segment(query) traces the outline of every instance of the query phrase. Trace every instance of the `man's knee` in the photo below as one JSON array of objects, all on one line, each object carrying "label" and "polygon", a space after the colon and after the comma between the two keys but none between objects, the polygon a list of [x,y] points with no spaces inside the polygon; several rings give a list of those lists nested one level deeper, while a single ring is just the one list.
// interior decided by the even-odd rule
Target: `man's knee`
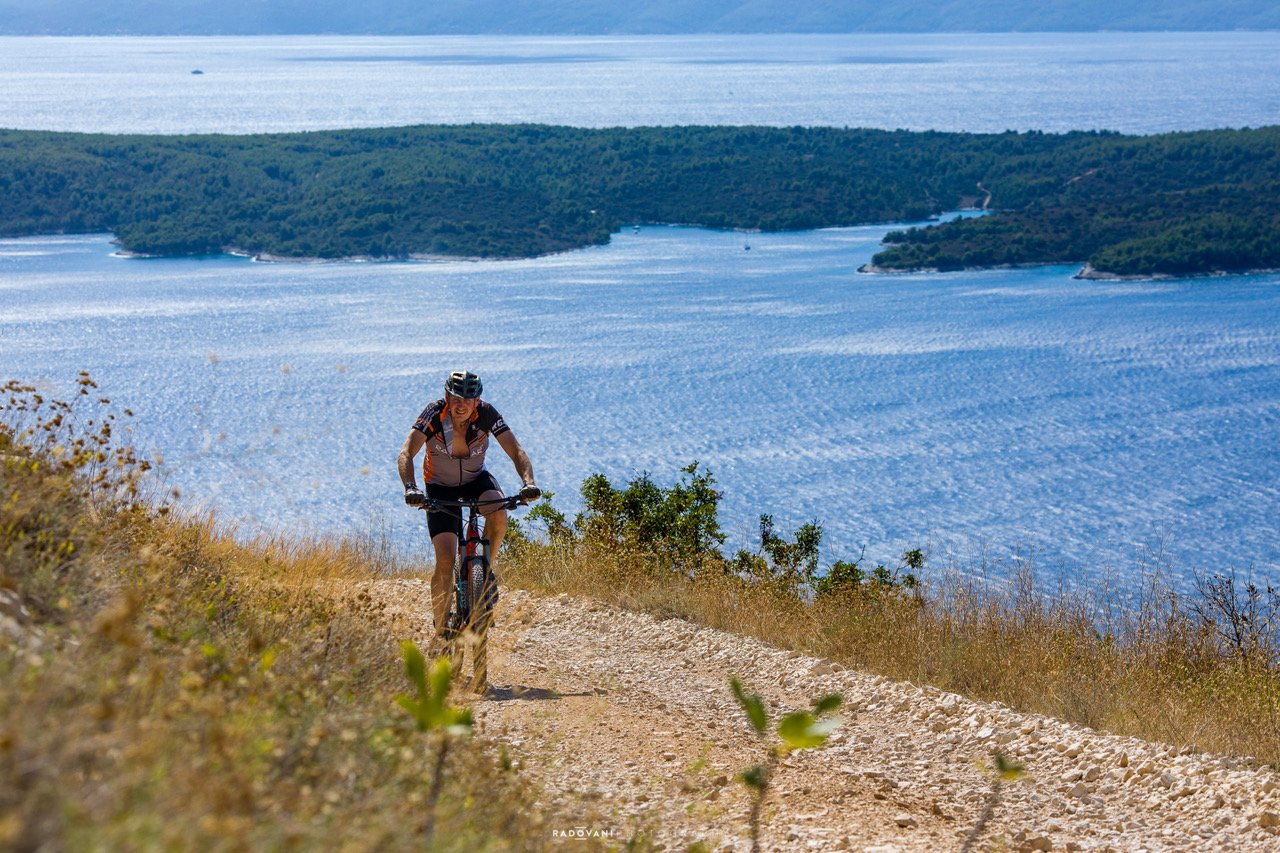
[{"label": "man's knee", "polygon": [[[499,507],[490,512],[484,513],[486,528],[491,531],[497,529],[505,529],[507,522],[507,512],[505,508]],[[487,490],[480,497],[480,501],[495,501],[502,500],[504,497],[501,492],[494,490]]]},{"label": "man's knee", "polygon": [[457,550],[457,538],[455,534],[438,534],[432,541],[434,546],[437,570],[443,566],[452,567],[453,558]]}]

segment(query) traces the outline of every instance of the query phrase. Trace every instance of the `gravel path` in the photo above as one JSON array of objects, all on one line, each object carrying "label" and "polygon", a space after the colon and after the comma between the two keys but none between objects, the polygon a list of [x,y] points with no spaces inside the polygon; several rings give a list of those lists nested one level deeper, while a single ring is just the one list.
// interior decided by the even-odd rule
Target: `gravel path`
[{"label": "gravel path", "polygon": [[[523,771],[538,779],[554,801],[542,802],[554,834],[599,837],[620,845],[640,832],[671,851],[700,841],[712,850],[749,850],[746,789],[733,776],[762,758],[765,750],[738,709],[727,684],[731,673],[765,698],[772,712],[805,708],[818,696],[836,691],[845,698],[845,723],[823,749],[794,753],[782,762],[764,815],[762,843],[769,850],[960,851],[989,798],[990,782],[983,769],[997,748],[1026,767],[1027,777],[1007,784],[974,850],[1280,851],[1280,776],[1245,762],[1102,733],[1060,721],[876,676],[677,619],[661,620],[590,600],[535,595],[504,590],[491,643],[491,690],[473,702],[480,733],[501,742]],[[395,578],[370,584],[369,590],[425,639],[429,631],[426,582]]]}]

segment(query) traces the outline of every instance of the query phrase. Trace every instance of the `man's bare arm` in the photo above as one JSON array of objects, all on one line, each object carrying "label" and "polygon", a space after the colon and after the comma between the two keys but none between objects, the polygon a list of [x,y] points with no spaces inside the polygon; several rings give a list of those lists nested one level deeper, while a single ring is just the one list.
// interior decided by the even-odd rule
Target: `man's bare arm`
[{"label": "man's bare arm", "polygon": [[397,467],[402,484],[416,486],[416,476],[414,470],[414,459],[425,443],[425,436],[416,429],[412,429],[409,434],[399,454]]},{"label": "man's bare arm", "polygon": [[525,451],[512,432],[508,430],[496,438],[499,444],[512,460],[519,475],[524,485],[535,485],[535,478],[531,463]]}]

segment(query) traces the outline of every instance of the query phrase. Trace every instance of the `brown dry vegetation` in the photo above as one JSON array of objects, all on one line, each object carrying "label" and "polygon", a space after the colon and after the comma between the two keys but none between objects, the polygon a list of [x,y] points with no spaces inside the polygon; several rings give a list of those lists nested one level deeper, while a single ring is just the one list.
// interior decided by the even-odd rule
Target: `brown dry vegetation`
[{"label": "brown dry vegetation", "polygon": [[1159,570],[1139,567],[1142,580],[1121,605],[1116,590],[1095,590],[1092,597],[1039,588],[1030,563],[1020,564],[1007,581],[988,583],[955,572],[924,581],[913,589],[869,582],[833,595],[813,595],[792,583],[745,578],[712,559],[691,571],[672,568],[662,554],[621,540],[598,542],[561,533],[551,541],[516,537],[504,568],[504,582],[536,590],[585,595],[661,616],[676,616],[792,649],[830,658],[845,665],[1121,734],[1280,764],[1280,665],[1275,592],[1262,589],[1251,619],[1229,611],[1247,604],[1247,593],[1238,582],[1229,595],[1179,595]]},{"label": "brown dry vegetation", "polygon": [[[369,598],[325,595],[333,580],[366,577],[374,567],[358,549],[338,544],[265,542],[242,546],[207,518],[181,518],[137,497],[139,461],[112,444],[110,415],[102,414],[85,376],[75,405],[45,402],[28,390],[11,384],[0,437],[0,695],[0,848],[18,850],[101,849],[409,849],[423,846],[428,787],[437,740],[423,735],[393,699],[408,689],[393,625]],[[433,849],[540,849],[549,835],[528,807],[530,792],[482,740],[451,749],[435,827]]]},{"label": "brown dry vegetation", "polygon": [[[390,849],[423,845],[436,740],[421,734],[393,698],[408,690],[396,642],[421,628],[398,622],[354,583],[392,568],[379,549],[350,543],[267,541],[244,545],[208,518],[187,518],[138,491],[146,465],[113,441],[113,418],[96,402],[86,376],[76,404],[50,403],[11,383],[0,429],[0,847],[19,849],[321,848]],[[559,525],[544,537],[514,531],[501,570],[505,584],[592,597],[653,614],[680,617],[876,672],[1124,734],[1280,763],[1280,695],[1273,601],[1207,587],[1199,597],[1180,596],[1149,572],[1129,608],[1037,588],[1029,565],[1001,587],[950,575],[914,587],[869,581],[815,595],[794,571],[775,571],[789,544],[778,536],[771,552],[725,559],[714,549],[710,481],[680,494],[680,517],[644,538],[610,524]],[[537,849],[551,843],[545,817],[530,807],[537,797],[490,743],[479,737],[451,751],[432,846],[439,849]],[[683,529],[697,559],[677,561],[662,529]],[[652,502],[672,496],[649,485]],[[597,496],[617,496],[596,482]]]}]

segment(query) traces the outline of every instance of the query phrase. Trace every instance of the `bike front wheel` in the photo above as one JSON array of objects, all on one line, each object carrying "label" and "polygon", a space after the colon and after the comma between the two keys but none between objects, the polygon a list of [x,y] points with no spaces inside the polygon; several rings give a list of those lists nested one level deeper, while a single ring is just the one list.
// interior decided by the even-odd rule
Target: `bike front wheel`
[{"label": "bike front wheel", "polygon": [[473,661],[473,691],[483,693],[487,688],[487,640],[493,617],[493,609],[497,599],[497,590],[487,556],[487,541],[483,548],[476,548],[477,552],[468,556],[465,566],[471,600],[471,628],[474,638]]}]

